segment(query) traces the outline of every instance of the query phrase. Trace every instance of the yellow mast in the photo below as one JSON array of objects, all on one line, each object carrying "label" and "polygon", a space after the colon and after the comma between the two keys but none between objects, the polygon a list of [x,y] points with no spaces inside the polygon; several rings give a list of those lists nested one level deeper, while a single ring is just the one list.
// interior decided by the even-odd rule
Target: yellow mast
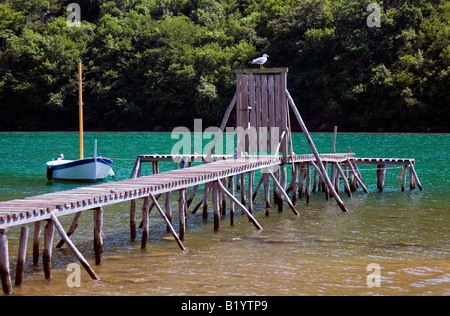
[{"label": "yellow mast", "polygon": [[82,68],[81,59],[79,59],[78,63],[79,83],[79,123],[80,143],[80,159],[84,159],[84,147],[83,142],[84,144],[83,137],[83,112],[82,91]]}]

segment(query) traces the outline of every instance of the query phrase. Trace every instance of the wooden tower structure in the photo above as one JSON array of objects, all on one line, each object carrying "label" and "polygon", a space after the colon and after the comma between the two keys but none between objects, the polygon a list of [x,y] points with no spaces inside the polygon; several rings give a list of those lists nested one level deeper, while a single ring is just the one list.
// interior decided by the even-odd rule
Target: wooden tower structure
[{"label": "wooden tower structure", "polygon": [[247,154],[252,155],[277,155],[282,154],[284,164],[289,162],[289,156],[293,155],[292,141],[291,136],[290,109],[297,119],[315,157],[326,184],[342,211],[346,212],[347,210],[335,189],[329,177],[307,128],[287,88],[287,79],[288,67],[264,68],[236,69],[236,92],[224,116],[218,133],[208,153],[208,157],[210,157],[227,124],[230,115],[233,109],[236,108],[236,132],[237,136],[236,151],[236,156],[239,157]]}]

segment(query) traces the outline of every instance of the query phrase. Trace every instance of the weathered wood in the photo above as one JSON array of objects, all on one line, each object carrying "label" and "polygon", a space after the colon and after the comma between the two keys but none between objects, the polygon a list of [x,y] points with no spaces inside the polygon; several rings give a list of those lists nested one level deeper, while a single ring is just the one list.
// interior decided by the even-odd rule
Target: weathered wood
[{"label": "weathered wood", "polygon": [[98,265],[102,264],[103,260],[103,209],[100,207],[93,209],[94,227],[94,246],[95,260],[95,264]]},{"label": "weathered wood", "polygon": [[299,214],[292,203],[289,197],[281,185],[277,180],[274,174],[268,169],[269,174],[272,178],[274,183],[279,189],[282,195],[285,197],[288,204],[295,215],[299,215]]},{"label": "weathered wood", "polygon": [[270,210],[271,206],[270,199],[270,179],[267,170],[269,169],[267,168],[265,169],[263,169],[264,185],[264,195],[266,210],[265,215],[268,216],[270,215]]},{"label": "weathered wood", "polygon": [[52,270],[51,272],[52,264],[52,247],[54,232],[54,221],[50,220],[48,220],[44,230],[44,241],[43,262],[44,274],[46,279],[50,279],[52,276]]},{"label": "weathered wood", "polygon": [[420,190],[423,191],[423,188],[418,177],[414,167],[414,164],[411,160],[410,162],[410,171],[416,182]]},{"label": "weathered wood", "polygon": [[39,251],[40,253],[39,246],[39,241],[41,230],[41,223],[42,222],[38,221],[34,223],[34,227],[33,244],[33,264],[36,265],[38,264],[39,260]]},{"label": "weathered wood", "polygon": [[218,182],[219,187],[226,195],[230,197],[230,199],[240,207],[249,218],[252,223],[260,230],[262,230],[262,228],[257,221],[244,205],[243,205],[225,188],[221,182]]},{"label": "weathered wood", "polygon": [[146,197],[143,204],[142,211],[142,224],[143,222],[142,229],[141,248],[141,249],[145,249],[147,243],[149,231],[149,214],[150,198]]},{"label": "weathered wood", "polygon": [[[230,225],[233,226],[234,224],[234,219],[235,209],[234,204],[231,198],[230,199]],[[234,176],[230,176],[232,177],[228,177],[229,185],[230,191],[231,189],[231,193],[234,197],[235,191],[234,180]]]},{"label": "weathered wood", "polygon": [[349,158],[349,165],[352,171],[354,176],[357,181],[362,187],[365,193],[369,193],[368,189],[366,187],[362,181],[360,177],[355,169],[355,168],[351,160]]},{"label": "weathered wood", "polygon": [[253,212],[253,189],[254,175],[254,171],[251,171],[247,174],[249,175],[248,192],[248,209],[252,214]]},{"label": "weathered wood", "polygon": [[164,213],[164,212],[159,205],[155,197],[152,193],[149,193],[149,196],[155,204],[156,207],[158,211],[163,218],[170,230],[170,231],[174,237],[177,242],[179,246],[182,250],[185,250],[185,248],[180,238],[177,234],[171,223],[167,217]]},{"label": "weathered wood", "polygon": [[[165,198],[165,214],[169,222],[172,223],[172,219],[171,202],[171,192],[167,192]],[[170,230],[170,229],[169,225],[166,225],[166,229],[168,233]]]},{"label": "weathered wood", "polygon": [[185,233],[186,229],[186,217],[185,213],[186,205],[186,193],[185,189],[180,189],[179,192],[179,239],[184,240]]},{"label": "weathered wood", "polygon": [[[52,223],[52,231],[54,231],[53,226],[57,228],[56,229],[60,235],[65,241],[67,245],[72,251],[82,265],[91,277],[91,278],[95,280],[99,280],[100,279],[93,269],[91,267],[87,261],[83,256],[78,250],[70,239],[67,235],[64,229],[57,218],[53,212],[51,212],[51,219],[52,220],[48,221]],[[47,228],[48,224],[46,227],[46,231],[47,233]]]},{"label": "weathered wood", "polygon": [[350,188],[349,183],[346,176],[339,163],[337,161],[336,163],[336,167],[344,182],[345,191],[350,198],[352,195]]},{"label": "weathered wood", "polygon": [[[78,222],[80,215],[81,217],[82,212],[77,212],[79,213],[76,213],[72,222],[67,232],[66,231],[67,236],[71,236],[78,226]],[[61,248],[64,244],[64,239],[61,239],[59,243],[57,244],[56,248]]]},{"label": "weathered wood", "polygon": [[310,200],[311,192],[311,165],[308,163],[306,163],[306,172],[305,170],[306,175],[305,186],[306,204],[309,204]]},{"label": "weathered wood", "polygon": [[22,284],[24,274],[25,266],[26,254],[27,246],[28,232],[28,228],[26,227],[21,227],[20,241],[19,245],[19,249],[16,268],[16,272],[15,285],[18,286]]},{"label": "weathered wood", "polygon": [[220,219],[221,215],[220,214],[219,197],[219,193],[218,184],[221,181],[215,181],[213,182],[212,195],[212,199],[214,218],[214,230],[217,231],[220,229]]},{"label": "weathered wood", "polygon": [[3,293],[9,296],[12,292],[12,286],[10,270],[9,253],[8,245],[8,241],[5,232],[7,231],[4,229],[0,229],[0,276],[2,284]]},{"label": "weathered wood", "polygon": [[302,130],[306,137],[311,149],[312,150],[318,164],[319,168],[322,172],[322,174],[327,185],[335,199],[340,208],[344,212],[348,212],[344,204],[335,190],[326,172],[321,159],[308,130],[305,125],[301,116],[293,100],[288,91],[286,89],[286,95],[288,99],[292,109],[299,123]]}]

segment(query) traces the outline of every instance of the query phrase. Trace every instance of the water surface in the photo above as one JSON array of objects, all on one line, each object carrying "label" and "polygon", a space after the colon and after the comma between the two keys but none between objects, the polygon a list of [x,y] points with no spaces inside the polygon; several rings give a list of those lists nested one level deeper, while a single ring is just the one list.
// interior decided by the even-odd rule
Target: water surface
[{"label": "water surface", "polygon": [[[69,288],[66,281],[71,272],[66,271],[67,265],[76,261],[68,248],[53,251],[53,280],[44,280],[41,262],[35,267],[31,262],[31,237],[29,242],[26,272],[23,285],[14,289],[14,295],[368,295],[450,295],[450,231],[449,162],[450,134],[338,134],[337,152],[347,152],[347,146],[360,157],[416,158],[416,169],[424,189],[401,192],[397,178],[401,167],[389,166],[384,192],[377,192],[375,166],[361,165],[363,179],[370,192],[366,194],[359,190],[350,199],[341,191],[341,196],[350,212],[343,215],[333,200],[326,201],[322,193],[314,193],[308,206],[303,199],[296,203],[300,216],[295,216],[287,206],[282,214],[274,206],[269,217],[264,215],[263,195],[259,194],[255,202],[255,216],[265,230],[259,231],[238,211],[234,226],[230,226],[228,216],[223,217],[220,232],[214,232],[211,213],[207,221],[202,220],[200,212],[188,215],[187,237],[184,243],[188,250],[182,253],[166,232],[164,222],[154,210],[151,214],[149,242],[145,251],[140,249],[140,229],[136,241],[130,241],[128,225],[129,202],[104,207],[104,229],[105,257],[102,266],[94,266],[92,243],[93,237],[92,212],[84,212],[80,219],[79,227],[72,237],[75,244],[93,266],[102,281],[92,281],[83,269],[81,273],[81,287]],[[0,133],[0,201],[74,188],[80,185],[46,181],[45,162],[63,153],[69,159],[76,159],[78,154],[78,133]],[[167,154],[178,139],[172,139],[170,133],[85,133],[85,156],[92,156],[94,140],[98,140],[100,156],[113,158],[117,179],[128,179],[137,154]],[[19,232],[19,228],[11,228],[8,232],[12,272],[14,278]],[[367,278],[372,271],[365,270],[371,262],[380,265],[381,280],[380,287],[368,287]],[[331,152],[332,134],[312,134],[319,152]],[[311,153],[303,134],[295,134],[293,140],[296,153]],[[168,162],[161,165],[161,171],[176,168],[175,162]],[[72,220],[71,215],[59,218],[66,229]],[[172,208],[178,209],[177,197],[173,193]],[[151,163],[144,167],[143,174],[151,174]],[[202,197],[201,188],[192,205]],[[211,140],[204,139],[203,146]],[[55,233],[55,245],[59,238]],[[177,230],[177,219],[173,223]],[[179,215],[174,211],[174,219]]]}]

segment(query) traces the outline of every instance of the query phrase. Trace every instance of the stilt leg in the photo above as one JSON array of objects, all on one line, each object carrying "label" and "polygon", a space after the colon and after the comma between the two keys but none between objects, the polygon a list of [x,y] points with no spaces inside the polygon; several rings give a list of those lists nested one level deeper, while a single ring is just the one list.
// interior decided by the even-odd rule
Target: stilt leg
[{"label": "stilt leg", "polygon": [[8,241],[5,234],[7,229],[0,229],[0,274],[2,285],[2,287],[4,294],[9,295],[12,293],[12,287],[10,271]]}]

